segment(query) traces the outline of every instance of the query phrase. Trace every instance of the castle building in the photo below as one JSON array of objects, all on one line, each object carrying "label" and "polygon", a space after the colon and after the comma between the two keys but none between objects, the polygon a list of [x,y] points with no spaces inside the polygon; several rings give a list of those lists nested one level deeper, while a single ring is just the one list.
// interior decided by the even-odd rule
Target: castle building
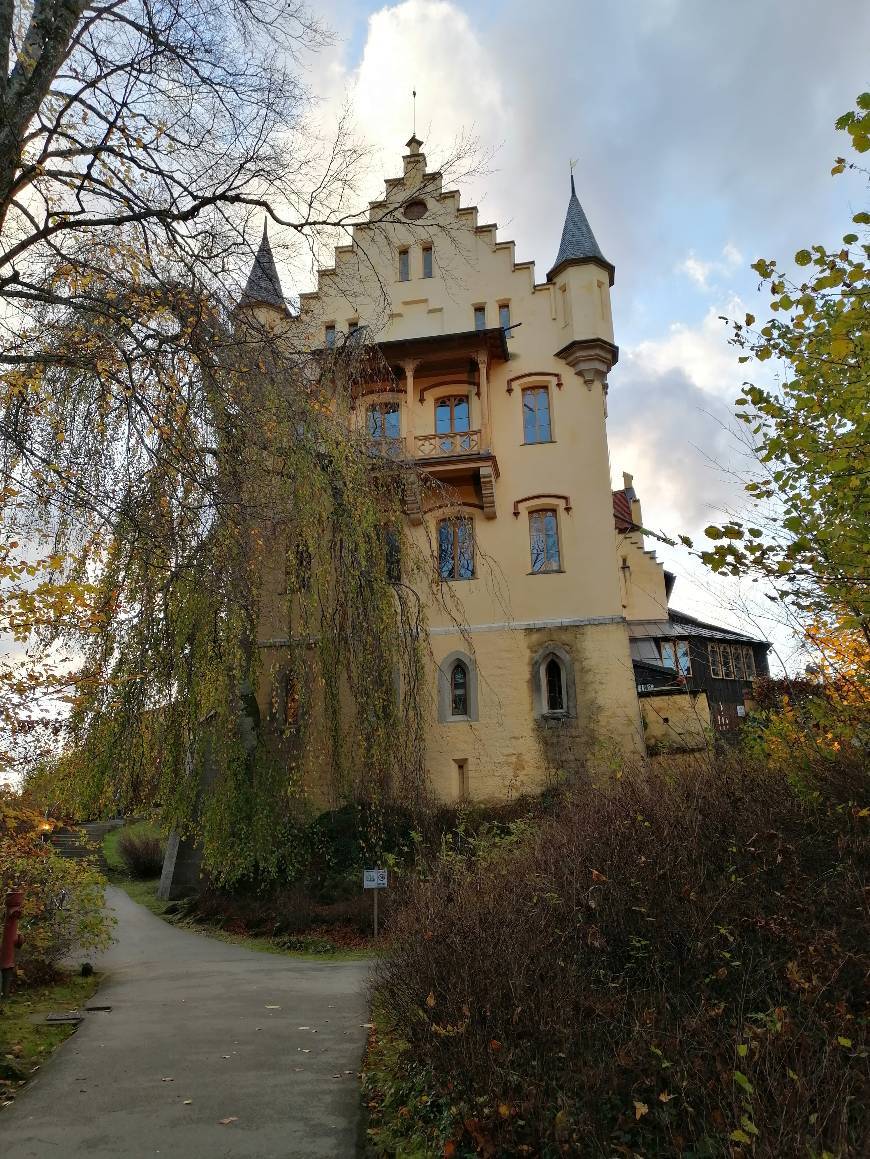
[{"label": "castle building", "polygon": [[390,372],[355,393],[351,420],[379,454],[413,462],[441,487],[409,492],[406,508],[411,534],[421,550],[434,554],[433,566],[461,610],[462,628],[438,601],[427,607],[431,652],[426,760],[431,786],[443,799],[494,798],[541,789],[554,774],[580,771],[619,753],[643,754],[650,725],[641,712],[637,662],[642,660],[630,621],[668,621],[667,603],[648,607],[627,588],[626,559],[636,569],[661,569],[639,543],[618,549],[630,530],[615,523],[606,432],[608,373],[617,361],[610,298],[615,269],[602,253],[575,191],[573,176],[559,251],[544,280],[536,281],[534,263],[516,261],[513,242],[498,240],[495,224],[479,224],[477,208],[461,206],[458,191],[443,188],[441,173],[428,171],[421,141],[411,136],[400,177],[386,180],[384,199],[370,204],[368,222],[355,226],[352,244],[336,248],[333,267],[319,271],[316,291],[301,295],[298,314],[288,312],[266,233],[241,302],[267,325],[289,329],[302,341],[328,349],[360,332],[377,345]]}]

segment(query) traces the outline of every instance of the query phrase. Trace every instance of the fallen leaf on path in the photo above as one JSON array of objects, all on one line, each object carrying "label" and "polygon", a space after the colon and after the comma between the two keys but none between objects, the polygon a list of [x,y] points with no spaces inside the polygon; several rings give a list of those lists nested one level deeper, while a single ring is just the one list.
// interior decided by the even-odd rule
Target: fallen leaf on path
[{"label": "fallen leaf on path", "polygon": [[277,1010],[281,1009],[281,1005],[270,1005],[268,1004],[264,1007],[269,1010]]},{"label": "fallen leaf on path", "polygon": [[238,1121],[238,1116],[230,1116],[219,1120],[219,1125],[228,1125]]},{"label": "fallen leaf on path", "polygon": [[183,1101],[184,1105],[188,1105],[192,1104],[193,1100],[191,1099],[186,1099]]},{"label": "fallen leaf on path", "polygon": [[161,1081],[166,1082],[173,1082],[175,1078],[171,1077],[163,1077]]}]

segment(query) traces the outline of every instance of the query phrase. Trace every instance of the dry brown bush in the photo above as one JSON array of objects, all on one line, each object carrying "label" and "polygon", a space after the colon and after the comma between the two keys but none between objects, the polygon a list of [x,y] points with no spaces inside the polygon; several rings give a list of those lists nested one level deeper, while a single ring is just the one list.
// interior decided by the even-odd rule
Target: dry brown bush
[{"label": "dry brown bush", "polygon": [[377,992],[389,1030],[409,1045],[397,1064],[393,1093],[426,1091],[430,1102],[410,1116],[436,1153],[502,1155],[856,1156],[867,1154],[868,1064],[866,1022],[870,947],[867,918],[868,816],[865,784],[829,781],[798,791],[779,776],[736,762],[697,763],[680,776],[637,770],[604,787],[577,789],[555,818],[539,822],[503,852],[496,845],[469,859],[448,854],[427,878],[407,883],[404,908],[394,922],[391,955],[378,969]]},{"label": "dry brown bush", "polygon": [[148,833],[124,832],[118,840],[118,852],[131,877],[139,879],[151,879],[159,876],[162,869],[164,851],[162,842],[158,836]]}]

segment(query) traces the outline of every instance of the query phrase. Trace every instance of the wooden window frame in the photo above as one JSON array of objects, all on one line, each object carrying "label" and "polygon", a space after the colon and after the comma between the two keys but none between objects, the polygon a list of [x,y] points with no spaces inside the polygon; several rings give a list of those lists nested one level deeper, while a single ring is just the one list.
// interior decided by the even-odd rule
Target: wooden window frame
[{"label": "wooden window frame", "polygon": [[[553,442],[552,413],[550,389],[547,384],[539,383],[522,388],[521,394],[521,412],[523,428],[523,446],[544,444]],[[539,397],[542,393],[546,397],[547,431],[547,437],[529,439],[526,427],[526,400],[527,396]],[[535,428],[534,433],[538,435],[541,424],[539,418],[540,410],[537,404],[533,410],[535,421]]]},{"label": "wooden window frame", "polygon": [[710,675],[712,679],[722,679],[722,669],[720,645],[714,641],[708,641],[708,660]]},{"label": "wooden window frame", "polygon": [[[556,508],[545,507],[532,509],[528,511],[529,525],[530,559],[531,575],[558,573],[563,571],[561,556],[561,544],[558,511]],[[555,527],[555,540],[556,552],[555,567],[548,557],[548,540],[546,522],[547,516],[552,516]],[[535,524],[536,520],[541,522],[540,532],[543,538],[544,550],[544,560],[540,567],[535,568]]]},{"label": "wooden window frame", "polygon": [[[368,403],[365,410],[366,435],[375,442],[393,442],[400,441],[402,437],[401,428],[401,406],[396,400],[382,399]],[[399,431],[395,436],[387,434],[385,417],[388,413],[397,415]],[[380,413],[381,423],[384,433],[380,435],[371,432],[369,416],[374,412]]]},{"label": "wooden window frame", "polygon": [[410,260],[410,248],[403,248],[398,251],[398,260],[399,276],[398,280],[403,283],[411,281]]},{"label": "wooden window frame", "polygon": [[432,244],[427,244],[422,246],[422,277],[425,279],[431,279],[434,275],[434,253]]},{"label": "wooden window frame", "polygon": [[[471,516],[457,516],[439,520],[438,524],[437,541],[438,558],[437,569],[441,582],[463,582],[476,579],[476,547],[474,521]],[[449,527],[452,535],[452,547],[451,551],[452,565],[452,574],[448,576],[443,574],[441,566],[441,527]],[[470,545],[471,575],[460,575],[461,566],[460,534],[463,527],[469,528]]]}]

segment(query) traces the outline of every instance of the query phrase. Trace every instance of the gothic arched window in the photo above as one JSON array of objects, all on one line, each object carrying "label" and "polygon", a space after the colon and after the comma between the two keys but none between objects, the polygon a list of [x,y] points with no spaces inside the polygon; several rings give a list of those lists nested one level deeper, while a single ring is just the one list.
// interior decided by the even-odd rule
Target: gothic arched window
[{"label": "gothic arched window", "polygon": [[437,669],[438,693],[438,721],[443,724],[473,722],[478,720],[478,694],[477,671],[474,657],[461,651],[451,653],[442,660]]},{"label": "gothic arched window", "polygon": [[564,712],[566,703],[563,668],[558,659],[553,655],[546,663],[544,669],[546,702],[546,711],[553,713]]},{"label": "gothic arched window", "polygon": [[458,717],[468,717],[468,670],[464,662],[458,660],[453,665],[450,675],[450,704],[451,716]]},{"label": "gothic arched window", "polygon": [[573,661],[571,654],[563,645],[554,642],[544,646],[535,657],[532,664],[532,691],[534,716],[540,719],[553,718],[575,718],[577,714],[577,699]]}]

